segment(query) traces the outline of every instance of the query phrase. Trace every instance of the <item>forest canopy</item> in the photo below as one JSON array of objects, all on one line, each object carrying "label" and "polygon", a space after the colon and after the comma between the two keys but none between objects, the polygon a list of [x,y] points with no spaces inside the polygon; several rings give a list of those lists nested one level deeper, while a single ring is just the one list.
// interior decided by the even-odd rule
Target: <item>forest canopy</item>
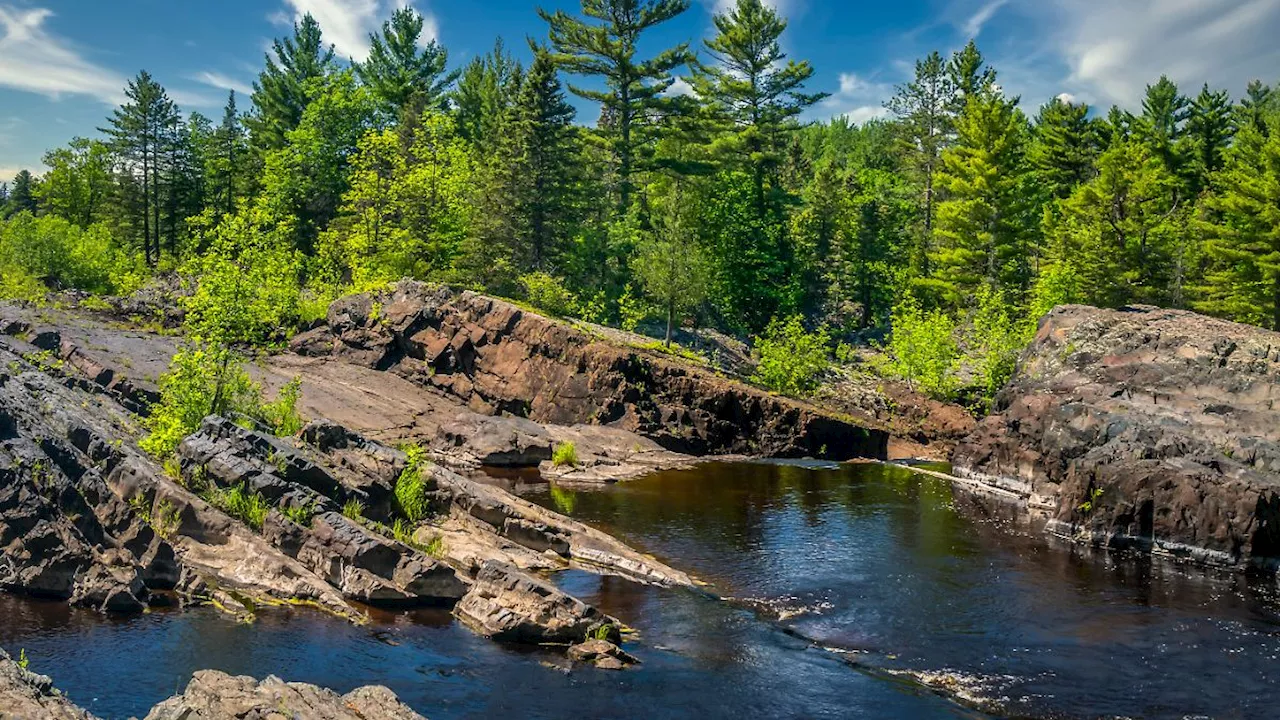
[{"label": "forest canopy", "polygon": [[[653,30],[690,9],[690,0],[583,0],[581,13],[539,12],[548,31],[521,62],[499,39],[490,52],[457,66],[442,44],[422,41],[423,18],[410,8],[399,9],[373,37],[366,62],[343,63],[309,14],[270,47],[250,98],[230,94],[220,119],[184,113],[152,74],[139,72],[95,138],[76,138],[44,155],[44,173],[21,172],[0,196],[0,296],[34,300],[55,289],[127,295],[155,276],[178,276],[195,287],[191,317],[222,328],[199,333],[217,343],[258,342],[315,317],[330,299],[410,277],[521,299],[554,314],[630,328],[647,319],[670,330],[686,323],[781,341],[780,331],[839,342],[901,322],[901,336],[929,344],[959,324],[994,379],[1007,371],[1026,326],[1055,303],[1157,304],[1280,329],[1280,104],[1268,84],[1186,91],[1162,76],[1131,107],[1094,108],[1059,98],[1035,109],[1008,95],[976,44],[922,58],[886,105],[888,117],[857,125],[842,117],[808,123],[823,98],[808,61],[786,55],[787,19],[762,0],[740,0],[716,16],[709,37],[648,53]],[[598,118],[579,117],[570,95],[599,109]],[[939,360],[899,362],[936,373]]]}]

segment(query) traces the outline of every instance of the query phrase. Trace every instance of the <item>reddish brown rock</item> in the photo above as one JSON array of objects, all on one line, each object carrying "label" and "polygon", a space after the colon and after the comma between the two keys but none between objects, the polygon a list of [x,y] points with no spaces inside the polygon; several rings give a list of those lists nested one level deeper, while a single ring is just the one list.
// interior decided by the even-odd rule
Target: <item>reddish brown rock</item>
[{"label": "reddish brown rock", "polygon": [[1168,553],[1216,565],[1273,567],[1280,558],[1280,376],[1280,334],[1185,312],[1137,306],[1114,311],[1067,305],[1048,315],[991,415],[955,451],[956,473],[1015,501],[1048,522],[1049,531],[1098,545]]},{"label": "reddish brown rock", "polygon": [[747,454],[785,457],[810,456],[829,458],[886,457],[888,434],[821,411],[807,404],[778,397],[648,352],[607,342],[584,330],[528,312],[512,304],[472,293],[403,282],[387,293],[344,298],[331,305],[327,323],[294,339],[291,349],[303,356],[334,357],[392,373],[455,397],[477,412],[490,415],[509,414],[552,425],[594,424],[616,427],[648,437],[670,450],[694,454]]}]

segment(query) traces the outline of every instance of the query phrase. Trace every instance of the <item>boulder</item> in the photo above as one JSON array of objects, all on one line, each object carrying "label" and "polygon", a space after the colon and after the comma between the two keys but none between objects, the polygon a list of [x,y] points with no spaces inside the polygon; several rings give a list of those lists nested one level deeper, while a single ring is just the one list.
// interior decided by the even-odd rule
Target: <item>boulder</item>
[{"label": "boulder", "polygon": [[591,639],[586,642],[571,646],[568,650],[568,658],[575,662],[590,664],[600,669],[620,670],[640,662],[637,658],[627,653],[613,643],[603,639]]},{"label": "boulder", "polygon": [[1013,379],[998,397],[993,411],[954,451],[955,472],[985,492],[1009,499],[1043,521],[1049,532],[1103,547],[1161,553],[1232,568],[1273,567],[1280,559],[1280,384],[1280,334],[1185,312],[1142,306],[1110,310],[1068,305],[1054,310],[1042,322]]},{"label": "boulder", "polygon": [[560,591],[550,584],[526,574],[510,564],[489,560],[481,568],[475,579],[471,590],[454,609],[455,615],[482,635],[501,641],[527,643],[580,643],[595,630],[607,624],[618,625],[615,621],[594,608]]},{"label": "boulder", "polygon": [[302,683],[287,683],[275,677],[269,677],[260,682],[250,677],[234,677],[218,671],[203,671],[195,673],[183,694],[160,703],[147,716],[146,720],[224,720],[230,718],[265,720],[303,718],[318,720],[425,720],[421,716],[402,703],[389,688],[378,686],[360,688],[342,697],[330,690]]},{"label": "boulder", "polygon": [[27,720],[94,720],[93,716],[74,705],[54,688],[52,679],[26,670],[0,649],[0,717]]}]

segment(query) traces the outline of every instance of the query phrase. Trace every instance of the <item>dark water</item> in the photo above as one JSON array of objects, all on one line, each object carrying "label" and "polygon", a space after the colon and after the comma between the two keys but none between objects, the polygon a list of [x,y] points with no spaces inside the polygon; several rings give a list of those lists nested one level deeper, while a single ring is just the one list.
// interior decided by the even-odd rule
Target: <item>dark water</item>
[{"label": "dark water", "polygon": [[1042,716],[1099,717],[1103,716],[1255,718],[1280,717],[1280,607],[1274,582],[1181,569],[1168,564],[1085,555],[956,511],[949,483],[896,468],[857,466],[825,469],[759,464],[734,466],[710,465],[691,471],[665,473],[597,494],[554,490],[533,498],[612,532],[700,577],[726,596],[757,601],[783,624],[824,645],[867,651],[852,658],[875,666],[949,672],[1003,703],[1006,712]]},{"label": "dark water", "polygon": [[[955,510],[947,483],[896,469],[868,465],[823,469],[762,465],[717,465],[656,476],[599,492],[541,491],[532,498],[609,530],[711,583],[715,591],[746,604],[720,602],[685,591],[659,590],[577,571],[559,576],[560,585],[635,626],[640,639],[627,647],[645,662],[625,673],[563,670],[552,655],[505,648],[476,637],[439,612],[377,616],[374,626],[357,628],[308,612],[267,613],[249,627],[212,612],[158,613],[121,623],[53,604],[0,596],[0,646],[15,654],[24,647],[35,670],[49,674],[75,700],[106,719],[138,715],[183,687],[194,670],[208,668],[260,677],[270,674],[345,691],[370,683],[385,684],[430,718],[486,717],[915,718],[978,716],[888,670],[948,671],[988,697],[1004,697],[1007,712],[1042,716],[1273,717],[1280,645],[1280,607],[1273,593],[1239,580],[1074,555],[966,518]],[[830,652],[803,638],[852,652]]]}]

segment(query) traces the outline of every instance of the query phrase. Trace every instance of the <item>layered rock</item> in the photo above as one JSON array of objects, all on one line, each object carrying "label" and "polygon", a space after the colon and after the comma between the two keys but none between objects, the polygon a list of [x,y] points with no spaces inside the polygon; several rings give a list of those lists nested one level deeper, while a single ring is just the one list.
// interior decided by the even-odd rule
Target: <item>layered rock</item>
[{"label": "layered rock", "polygon": [[294,339],[291,349],[303,356],[335,358],[394,373],[413,382],[451,395],[479,414],[518,416],[546,424],[569,426],[577,424],[605,425],[638,433],[673,451],[698,455],[732,453],[785,457],[810,456],[837,459],[886,456],[887,434],[823,412],[806,404],[774,396],[648,352],[607,342],[579,328],[531,313],[512,304],[479,295],[405,281],[388,293],[352,296],[332,304],[326,324]]},{"label": "layered rock", "polygon": [[597,633],[610,635],[614,640],[619,637],[617,621],[594,608],[560,591],[550,584],[523,573],[513,566],[492,560],[485,563],[476,576],[472,589],[455,608],[455,615],[481,634],[498,640],[536,644],[553,643],[580,643]]},{"label": "layered rock", "polygon": [[381,686],[363,687],[342,696],[330,690],[303,683],[288,683],[271,676],[260,682],[250,677],[235,677],[216,671],[202,671],[195,674],[183,694],[160,703],[147,716],[146,720],[223,720],[231,718],[302,718],[321,720],[425,720],[422,716],[403,704],[391,690]]},{"label": "layered rock", "polygon": [[1068,305],[1045,317],[1013,380],[998,397],[995,409],[957,449],[953,459],[956,473],[1046,519],[1049,531],[1101,546],[1167,553],[1227,567],[1272,566],[1280,559],[1280,339],[1280,334],[1179,311],[1136,306],[1111,311]]},{"label": "layered rock", "polygon": [[0,717],[27,720],[94,720],[93,716],[73,704],[55,689],[50,678],[29,671],[11,659],[4,651],[0,649]]}]

